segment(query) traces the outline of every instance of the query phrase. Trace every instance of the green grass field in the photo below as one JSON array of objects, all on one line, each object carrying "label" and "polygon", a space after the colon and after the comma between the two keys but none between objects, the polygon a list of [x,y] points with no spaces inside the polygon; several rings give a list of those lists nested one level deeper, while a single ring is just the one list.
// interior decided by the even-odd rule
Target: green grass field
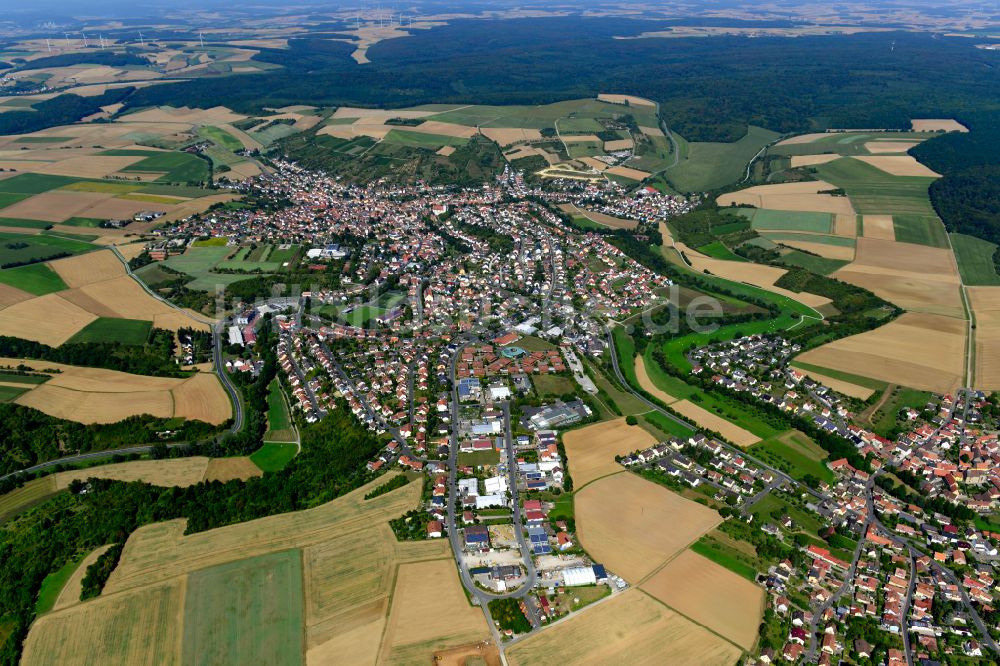
[{"label": "green grass field", "polygon": [[893,224],[896,241],[925,245],[940,248],[948,248],[948,239],[946,230],[943,224],[936,216],[904,215],[893,215]]},{"label": "green grass field", "polygon": [[[12,263],[38,262],[62,254],[78,254],[96,249],[92,244],[57,236],[5,233],[0,233],[0,266]],[[0,278],[0,282],[5,282],[4,278]]]},{"label": "green grass field", "polygon": [[22,375],[11,372],[0,371],[0,382],[9,383],[16,383],[28,385],[39,385],[46,382],[50,377],[47,375]]},{"label": "green grass field", "polygon": [[84,558],[80,557],[67,563],[45,577],[39,590],[35,610],[38,615],[49,612],[53,607],[66,583],[76,570]]},{"label": "green grass field", "polygon": [[63,225],[76,227],[97,228],[103,220],[97,218],[73,217],[59,223]]},{"label": "green grass field", "polygon": [[777,133],[757,127],[750,126],[746,135],[738,141],[732,143],[688,142],[688,155],[679,164],[665,173],[669,181],[677,190],[687,192],[712,190],[736,182],[744,176],[748,162],[765,146],[779,136]]},{"label": "green grass field", "polygon": [[88,343],[117,342],[127,345],[143,345],[147,341],[152,328],[152,321],[114,318],[99,317],[69,338],[68,343]]},{"label": "green grass field", "polygon": [[276,378],[269,386],[268,401],[268,430],[265,434],[264,441],[273,442],[290,442],[295,441],[295,433],[282,392],[282,387]]},{"label": "green grass field", "polygon": [[298,447],[293,443],[265,442],[259,449],[250,456],[251,461],[264,472],[275,472],[282,469],[294,458],[297,453]]},{"label": "green grass field", "polygon": [[798,361],[794,361],[791,365],[795,368],[802,370],[815,372],[832,378],[841,380],[878,391],[884,390],[888,385],[886,382],[841,371]]},{"label": "green grass field", "polygon": [[212,291],[217,284],[227,285],[242,280],[248,279],[248,275],[215,273],[211,270],[232,252],[232,248],[224,246],[195,246],[188,249],[185,253],[172,256],[162,262],[168,268],[190,275],[196,279],[185,286],[194,290]]},{"label": "green grass field", "polygon": [[303,662],[303,615],[304,611],[301,552],[295,549],[255,557],[215,566],[195,572],[189,575],[184,610],[182,660],[185,664],[199,665],[264,663],[269,664],[298,664]]},{"label": "green grass field", "polygon": [[8,269],[0,270],[0,283],[8,285],[36,295],[42,295],[67,289],[68,287],[59,275],[48,266],[44,264],[39,263]]},{"label": "green grass field", "polygon": [[827,213],[784,211],[765,209],[755,210],[752,218],[751,227],[756,230],[776,230],[812,232],[822,234],[831,234],[834,215]]},{"label": "green grass field", "polygon": [[16,227],[32,229],[39,229],[43,230],[51,228],[54,223],[46,221],[29,219],[0,217],[0,226],[5,227]]},{"label": "green grass field", "polygon": [[960,272],[964,283],[970,286],[1000,286],[1000,278],[993,262],[993,258],[997,245],[988,241],[964,234],[952,233],[950,237]]},{"label": "green grass field", "polygon": [[433,150],[437,150],[444,146],[461,146],[467,144],[469,139],[422,132],[392,129],[383,137],[383,142]]},{"label": "green grass field", "polygon": [[720,241],[717,240],[696,249],[707,256],[719,259],[744,262],[746,260],[733,252]]},{"label": "green grass field", "polygon": [[828,275],[851,262],[844,260],[838,260],[822,257],[797,250],[781,255],[780,262],[787,265],[798,266],[821,275]]},{"label": "green grass field", "polygon": [[841,247],[856,247],[856,239],[852,237],[817,234],[811,234],[791,232],[778,232],[762,231],[761,233],[764,237],[777,242],[784,240],[795,241],[812,242]]},{"label": "green grass field", "polygon": [[915,215],[934,218],[935,213],[929,199],[928,187],[936,179],[931,177],[893,176],[877,168],[855,159],[845,158],[812,167],[820,178],[846,191],[857,213],[863,214]]},{"label": "green grass field", "polygon": [[835,475],[823,464],[828,454],[803,433],[793,430],[755,445],[751,449],[751,453],[758,455],[766,461],[785,471],[797,480],[802,480],[807,474],[832,484]]},{"label": "green grass field", "polygon": [[227,246],[229,238],[225,237],[216,237],[212,238],[195,240],[192,247],[223,247]]},{"label": "green grass field", "polygon": [[199,182],[207,180],[209,174],[208,165],[206,161],[194,155],[184,152],[162,152],[125,149],[103,151],[100,155],[127,156],[142,156],[146,158],[123,169],[122,173],[163,173],[162,177],[156,178],[157,182]]},{"label": "green grass field", "polygon": [[695,431],[671,419],[656,411],[649,411],[640,417],[640,419],[657,431],[665,435],[679,437],[685,439],[693,435]]},{"label": "green grass field", "polygon": [[881,407],[873,415],[874,429],[878,434],[890,433],[897,423],[899,413],[903,408],[908,407],[921,411],[932,398],[932,393],[910,388],[897,387]]},{"label": "green grass field", "polygon": [[572,378],[558,375],[537,375],[532,377],[532,382],[536,392],[540,396],[560,396],[577,391],[577,384]]},{"label": "green grass field", "polygon": [[730,570],[744,578],[755,582],[756,568],[749,562],[752,558],[706,535],[690,546],[690,550]]},{"label": "green grass field", "polygon": [[4,386],[0,385],[0,403],[6,403],[14,400],[29,389],[25,388],[9,386]]},{"label": "green grass field", "polygon": [[514,127],[534,129],[541,129],[554,126],[554,122],[558,119],[562,128],[563,119],[608,118],[629,114],[633,116],[638,125],[656,127],[655,108],[646,106],[626,106],[607,103],[592,99],[577,99],[536,106],[497,106],[479,105],[460,107],[461,105],[454,106],[455,111],[445,111],[426,118],[431,120],[471,126],[492,127]]},{"label": "green grass field", "polygon": [[499,451],[495,450],[490,450],[470,452],[459,452],[457,458],[459,466],[468,466],[473,467],[498,464],[499,460]]},{"label": "green grass field", "polygon": [[230,151],[237,151],[242,149],[243,145],[238,139],[221,128],[210,126],[203,126],[198,129],[198,134],[203,137],[209,139],[223,148]]}]

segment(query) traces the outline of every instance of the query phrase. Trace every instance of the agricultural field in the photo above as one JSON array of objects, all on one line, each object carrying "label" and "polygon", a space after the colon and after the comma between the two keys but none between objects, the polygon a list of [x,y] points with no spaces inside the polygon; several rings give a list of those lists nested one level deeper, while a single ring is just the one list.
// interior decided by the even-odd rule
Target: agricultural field
[{"label": "agricultural field", "polygon": [[66,490],[73,481],[99,478],[126,481],[141,481],[154,485],[166,487],[185,487],[197,484],[204,480],[210,459],[203,456],[195,456],[185,458],[157,460],[141,460],[103,465],[75,470],[58,472],[52,476],[57,490]]},{"label": "agricultural field", "polygon": [[975,351],[974,384],[977,388],[988,389],[1000,389],[1000,287],[977,286],[966,289],[976,325],[975,332]]},{"label": "agricultural field", "polygon": [[829,483],[833,483],[834,477],[832,472],[825,463],[829,455],[801,431],[792,430],[753,446],[750,451],[771,464],[785,471],[795,479],[801,480],[808,475]]},{"label": "agricultural field", "polygon": [[750,126],[745,136],[734,143],[708,143],[692,142],[688,143],[687,157],[666,173],[669,182],[676,189],[683,192],[701,192],[719,188],[734,182],[743,177],[748,163],[758,152],[774,139],[778,138],[779,134],[762,128]]},{"label": "agricultural field", "polygon": [[796,361],[826,368],[836,368],[841,371],[886,382],[930,391],[951,392],[963,384],[966,335],[966,322],[960,319],[933,314],[907,313],[878,329],[838,340],[800,355]]},{"label": "agricultural field", "polygon": [[215,375],[208,373],[196,373],[187,379],[143,376],[109,370],[66,365],[47,361],[16,359],[0,359],[0,363],[9,366],[24,364],[40,372],[50,369],[60,369],[45,384],[36,385],[16,399],[17,404],[28,406],[53,416],[83,423],[113,423],[133,415],[148,414],[162,418],[177,417],[200,420],[214,424],[221,424],[231,417],[232,409],[229,399]]},{"label": "agricultural field", "polygon": [[[162,262],[164,266],[196,278],[186,285],[189,289],[211,291],[215,289],[216,285],[226,285],[242,280],[248,279],[248,275],[215,273],[212,269],[234,252],[233,248],[224,246],[195,246],[187,249],[183,254],[171,256]],[[141,270],[138,275],[143,276]]]},{"label": "agricultural field", "polygon": [[50,609],[54,610],[60,610],[79,603],[82,590],[82,583],[89,567],[105,552],[110,548],[110,544],[98,548],[87,555],[77,564],[68,578],[58,591],[58,595]]},{"label": "agricultural field", "polygon": [[128,345],[141,345],[146,342],[152,329],[152,322],[147,320],[120,319],[103,317],[99,317],[71,337],[67,342],[72,343],[107,342],[117,342]]},{"label": "agricultural field", "polygon": [[756,640],[764,602],[764,590],[755,584],[702,556],[690,550],[685,550],[649,579],[642,584],[642,590],[687,617],[719,634],[744,649],[750,650]]},{"label": "agricultural field", "polygon": [[[838,187],[825,180],[763,185],[755,186],[721,195],[717,199],[718,206],[747,205],[762,209],[785,211],[829,213],[836,215],[849,215],[853,217],[856,212],[852,206],[852,200],[847,197],[829,194]],[[926,198],[926,186],[923,192]]]},{"label": "agricultural field", "polygon": [[818,366],[796,360],[791,366],[801,371],[818,382],[842,394],[862,400],[866,400],[877,391],[882,391],[887,387],[887,383],[833,369]]},{"label": "agricultural field", "polygon": [[288,410],[287,404],[283,394],[281,385],[276,378],[268,387],[268,429],[264,436],[264,442],[289,442],[295,440],[295,433]]},{"label": "agricultural field", "polygon": [[[652,482],[627,472],[621,472],[600,479],[577,490],[574,496],[576,523],[581,544],[595,560],[603,563],[612,571],[634,584],[641,582],[664,563],[720,523],[722,518],[713,510],[686,499]],[[669,530],[662,529],[665,524],[671,525]]]},{"label": "agricultural field", "polygon": [[936,178],[923,176],[898,176],[890,174],[876,167],[853,158],[845,158],[813,167],[818,177],[835,187],[844,189],[857,213],[866,214],[914,215],[935,218],[936,214],[931,206],[927,189]]},{"label": "agricultural field", "polygon": [[272,472],[277,471],[285,467],[297,453],[297,445],[290,443],[265,442],[259,449],[250,456],[250,460],[261,470],[265,472]]},{"label": "agricultural field", "polygon": [[950,239],[962,278],[964,284],[968,286],[1000,286],[1000,277],[997,273],[993,260],[996,244],[968,235],[956,233],[951,233]]},{"label": "agricultural field", "polygon": [[508,661],[517,666],[541,666],[558,662],[591,665],[614,663],[645,664],[702,664],[706,666],[728,666],[738,661],[742,649],[699,626],[658,602],[641,590],[632,589],[603,602],[513,646],[507,651]]},{"label": "agricultural field", "polygon": [[574,481],[574,488],[581,489],[591,481],[620,471],[621,467],[614,460],[615,455],[623,455],[646,448],[656,443],[652,436],[640,427],[626,425],[624,417],[575,429],[565,433],[563,439],[567,457],[568,470]]}]

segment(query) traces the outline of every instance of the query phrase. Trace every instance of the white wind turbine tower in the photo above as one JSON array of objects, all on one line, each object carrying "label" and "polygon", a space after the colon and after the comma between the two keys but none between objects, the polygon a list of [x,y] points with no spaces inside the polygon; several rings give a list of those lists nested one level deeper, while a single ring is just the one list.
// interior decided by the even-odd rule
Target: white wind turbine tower
[{"label": "white wind turbine tower", "polygon": [[52,50],[49,38],[46,38],[47,51],[51,53]]},{"label": "white wind turbine tower", "polygon": [[143,48],[144,46],[143,36],[140,30],[139,33],[140,43]]},{"label": "white wind turbine tower", "polygon": [[88,40],[87,42],[87,37],[85,33],[81,33],[83,37],[84,45],[85,48],[89,47]]},{"label": "white wind turbine tower", "polygon": [[204,48],[203,34],[200,30],[199,32],[199,38],[201,47]]},{"label": "white wind turbine tower", "polygon": [[105,45],[102,33],[99,33],[99,37],[100,47],[103,51],[105,47]]}]

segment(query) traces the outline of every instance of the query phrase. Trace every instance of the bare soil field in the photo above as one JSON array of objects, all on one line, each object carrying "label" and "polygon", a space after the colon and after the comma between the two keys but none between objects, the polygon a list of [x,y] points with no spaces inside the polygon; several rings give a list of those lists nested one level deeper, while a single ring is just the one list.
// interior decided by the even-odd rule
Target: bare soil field
[{"label": "bare soil field", "polygon": [[591,157],[581,157],[579,161],[594,169],[598,171],[604,171],[611,167],[610,165],[595,158]]},{"label": "bare soil field", "polygon": [[738,661],[742,650],[662,605],[638,589],[631,589],[603,602],[517,644],[507,651],[508,660],[516,666],[546,666],[557,663],[599,666],[615,663],[648,665],[673,664],[697,664],[707,666],[730,666]]},{"label": "bare soil field", "polygon": [[4,284],[0,284],[0,308],[5,308],[11,305],[34,298],[34,295],[11,286]]},{"label": "bare soil field", "polygon": [[654,383],[647,373],[644,357],[638,354],[635,359],[635,370],[639,385],[643,390],[657,398],[668,405],[677,401],[676,397],[670,395],[658,387]]},{"label": "bare soil field", "polygon": [[225,422],[232,414],[231,403],[218,378],[212,374],[200,372],[185,380],[171,391],[173,401],[174,415],[193,420],[199,420],[216,425]]},{"label": "bare soil field", "polygon": [[641,586],[643,590],[679,612],[714,631],[748,651],[755,643],[763,610],[764,590],[758,586],[735,573],[690,550],[685,550]]},{"label": "bare soil field", "polygon": [[786,183],[756,186],[722,195],[717,200],[719,206],[727,206],[744,204],[767,209],[794,211],[826,212],[841,215],[856,215],[848,197],[818,193],[836,188],[826,181],[810,181],[808,182]]},{"label": "bare soil field", "polygon": [[80,216],[82,212],[112,196],[108,194],[74,192],[48,191],[28,198],[0,210],[0,217],[40,220],[51,222],[61,222],[71,217]]},{"label": "bare soil field", "polygon": [[892,215],[863,215],[863,231],[864,237],[892,241],[896,240]]},{"label": "bare soil field", "polygon": [[603,147],[606,152],[611,152],[623,150],[628,150],[634,148],[634,142],[630,139],[618,139],[620,140],[605,141]]},{"label": "bare soil field", "polygon": [[840,158],[840,155],[835,153],[827,153],[829,154],[801,155],[791,156],[790,161],[791,168],[795,168],[809,166],[826,163]]},{"label": "bare soil field", "polygon": [[506,147],[515,143],[540,140],[542,138],[539,130],[533,129],[511,128],[481,128],[480,131],[483,135],[496,142],[502,147]]},{"label": "bare soil field", "polygon": [[106,156],[94,155],[92,156],[84,156],[70,157],[40,168],[32,169],[37,173],[93,178],[102,178],[118,172],[135,163],[145,158],[141,156]]},{"label": "bare soil field", "polygon": [[96,319],[95,315],[61,298],[56,294],[48,294],[11,305],[3,309],[0,315],[0,335],[23,338],[56,347],[62,344],[85,326]]},{"label": "bare soil field", "polygon": [[705,428],[719,433],[728,440],[741,447],[748,447],[757,442],[761,439],[752,433],[701,407],[687,400],[674,403],[671,407],[683,416],[691,419],[697,424]]},{"label": "bare soil field", "polygon": [[822,132],[817,133],[810,133],[792,137],[783,140],[776,144],[777,146],[788,145],[796,145],[812,143],[824,137],[828,136],[828,133]]},{"label": "bare soil field", "polygon": [[125,275],[125,268],[123,264],[111,250],[102,250],[72,257],[65,258],[47,263],[63,280],[69,288],[81,287],[89,284],[119,277]]},{"label": "bare soil field", "polygon": [[241,120],[247,117],[235,113],[223,106],[219,106],[208,109],[201,109],[185,107],[176,107],[162,106],[129,114],[122,119],[123,122],[133,123],[137,122],[161,124],[174,124],[181,123],[191,125],[217,125]]},{"label": "bare soil field", "polygon": [[858,239],[855,261],[834,273],[832,277],[869,289],[879,296],[907,310],[960,318],[964,318],[959,285],[960,280],[956,261],[952,252],[948,249],[863,237]]},{"label": "bare soil field", "polygon": [[733,261],[708,257],[680,243],[676,243],[677,248],[682,250],[693,268],[699,272],[707,272],[726,279],[749,284],[780,294],[814,308],[826,305],[832,302],[828,298],[806,292],[793,292],[773,285],[787,271],[783,269],[749,262]]},{"label": "bare soil field", "polygon": [[53,606],[53,611],[57,611],[80,603],[80,596],[82,592],[82,582],[86,574],[88,568],[105,552],[112,546],[109,544],[96,549],[85,557],[80,563],[77,568],[66,582],[59,594]]},{"label": "bare soil field", "polygon": [[921,143],[917,141],[888,141],[882,140],[880,141],[871,141],[864,144],[865,148],[871,153],[876,155],[890,153],[905,153],[910,149]]},{"label": "bare soil field", "polygon": [[965,132],[970,131],[964,125],[953,119],[911,119],[913,131],[922,132],[950,131]]},{"label": "bare soil field", "polygon": [[656,106],[655,102],[644,98],[629,95],[611,94],[605,94],[603,93],[598,95],[597,100],[615,104],[645,106]]},{"label": "bare soil field", "polygon": [[66,489],[75,480],[85,480],[91,478],[98,478],[125,481],[140,481],[161,487],[187,487],[203,481],[210,462],[210,458],[199,456],[186,458],[155,460],[141,460],[97,466],[92,468],[60,472],[55,475],[56,487],[60,490]]},{"label": "bare soil field", "polygon": [[434,662],[437,666],[468,666],[472,665],[493,666],[501,666],[500,654],[496,647],[491,641],[487,641],[436,652],[433,656]]},{"label": "bare soil field", "polygon": [[132,666],[162,666],[179,663],[179,651],[185,582],[180,578],[165,583],[111,596],[105,595],[41,617],[32,626],[25,643],[22,664],[74,666],[93,664],[128,664]]},{"label": "bare soil field", "polygon": [[857,156],[853,158],[864,162],[894,176],[910,176],[939,177],[941,176],[909,155],[875,155],[873,156]]},{"label": "bare soil field", "polygon": [[656,137],[660,137],[665,136],[663,132],[660,128],[654,127],[649,127],[639,126],[640,131],[647,136]]},{"label": "bare soil field", "polygon": [[650,176],[651,173],[623,166],[615,166],[606,170],[606,173],[623,177],[638,181],[641,181]]},{"label": "bare soil field", "polygon": [[875,391],[872,389],[865,387],[839,379],[834,378],[817,372],[800,368],[796,368],[814,380],[842,394],[863,400],[867,400]]},{"label": "bare soil field", "polygon": [[657,442],[650,434],[640,427],[627,425],[624,418],[614,419],[567,432],[562,436],[567,455],[569,471],[574,481],[574,486],[579,489],[595,479],[618,472],[622,469],[614,460],[615,455],[622,455],[646,448]]},{"label": "bare soil field", "polygon": [[[450,559],[402,564],[398,568],[389,618],[382,641],[380,663],[418,663],[440,649],[487,639],[490,634],[482,612],[468,603],[456,573],[454,564]],[[427,622],[427,618],[447,618],[446,622]]]},{"label": "bare soil field", "polygon": [[967,287],[967,292],[976,322],[975,337],[975,367],[974,384],[976,388],[993,390],[1000,389],[1000,288],[985,286]]},{"label": "bare soil field", "polygon": [[720,516],[713,510],[682,497],[661,486],[628,472],[620,472],[596,481],[577,491],[575,497],[576,523],[581,544],[595,560],[633,584],[638,584],[668,560],[721,522]]},{"label": "bare soil field", "polygon": [[966,322],[960,319],[930,314],[906,313],[892,322],[872,331],[841,339],[802,354],[796,359],[802,362],[836,369],[852,374],[928,391],[952,392],[963,383]]},{"label": "bare soil field", "polygon": [[214,458],[209,461],[204,477],[204,481],[214,481],[227,482],[233,480],[245,481],[251,478],[262,476],[262,471],[247,457],[234,457],[232,458]]}]

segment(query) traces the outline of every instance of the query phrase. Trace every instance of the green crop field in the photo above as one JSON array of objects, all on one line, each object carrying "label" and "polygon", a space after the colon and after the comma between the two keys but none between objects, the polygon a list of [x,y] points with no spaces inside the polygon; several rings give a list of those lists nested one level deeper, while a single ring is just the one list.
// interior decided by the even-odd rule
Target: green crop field
[{"label": "green crop field", "polygon": [[756,230],[778,230],[812,232],[822,234],[831,234],[834,215],[827,213],[784,211],[765,209],[755,210],[752,218],[751,227]]},{"label": "green crop field", "polygon": [[16,383],[28,385],[38,385],[46,382],[50,377],[47,375],[23,375],[12,372],[8,372],[0,371],[0,382],[7,383]]},{"label": "green crop field", "polygon": [[152,321],[114,318],[99,317],[72,336],[67,342],[72,343],[89,343],[116,342],[126,345],[142,345],[147,341],[152,327]]},{"label": "green crop field", "polygon": [[1000,286],[1000,278],[993,262],[993,258],[997,245],[988,241],[964,234],[952,233],[950,237],[960,272],[964,283],[970,286]]},{"label": "green crop field", "polygon": [[8,285],[36,295],[42,295],[67,289],[68,287],[59,275],[48,266],[44,264],[39,263],[8,269],[0,270],[0,283]]},{"label": "green crop field", "polygon": [[0,403],[6,403],[14,400],[29,389],[26,388],[7,386],[0,385]]},{"label": "green crop field", "polygon": [[191,289],[207,291],[213,290],[217,284],[226,285],[242,280],[248,279],[248,275],[215,273],[211,270],[232,252],[232,248],[224,246],[197,246],[188,248],[184,254],[172,256],[162,262],[164,266],[197,278],[185,286]]},{"label": "green crop field", "polygon": [[561,127],[565,118],[574,122],[586,119],[619,117],[628,114],[633,116],[638,125],[656,127],[655,109],[651,106],[627,106],[607,103],[593,99],[576,99],[536,106],[496,106],[482,105],[455,107],[453,111],[445,111],[426,118],[431,120],[476,127],[511,127],[535,129],[541,129],[554,126],[554,122],[558,119]]},{"label": "green crop field", "polygon": [[[0,232],[0,267],[12,263],[24,263],[40,261],[63,254],[78,254],[96,249],[92,244],[56,236],[32,235]],[[0,277],[0,282],[5,281]]]},{"label": "green crop field", "polygon": [[243,145],[238,139],[221,128],[209,126],[204,126],[198,129],[198,134],[203,137],[211,140],[225,149],[231,151],[237,151],[242,149]]},{"label": "green crop field", "polygon": [[838,260],[822,257],[797,250],[781,255],[780,262],[787,265],[802,267],[812,272],[822,275],[828,275],[851,262],[844,260]]},{"label": "green crop field", "polygon": [[32,195],[63,187],[85,179],[64,176],[30,173],[24,173],[0,181],[0,192],[9,193]]},{"label": "green crop field", "polygon": [[184,611],[182,650],[182,663],[194,665],[237,664],[298,664],[303,662],[303,590],[301,552],[295,549],[260,556],[211,567],[189,574]]},{"label": "green crop field", "polygon": [[936,178],[909,176],[894,176],[859,160],[844,158],[813,167],[818,177],[846,191],[857,213],[863,214],[915,215],[933,218],[935,213],[929,199],[928,187]]},{"label": "green crop field", "polygon": [[720,241],[715,241],[697,248],[701,253],[713,258],[744,262],[746,260],[733,252]]},{"label": "green crop field", "polygon": [[103,151],[100,155],[129,156],[144,156],[144,159],[123,169],[122,173],[164,173],[156,182],[196,182],[208,180],[208,164],[202,159],[187,152],[160,152],[125,149]]},{"label": "green crop field", "polygon": [[716,189],[735,182],[743,177],[748,163],[762,148],[779,136],[777,133],[757,127],[750,126],[745,136],[738,141],[731,143],[692,142],[688,144],[688,156],[676,166],[665,173],[669,182],[679,191],[690,192]]},{"label": "green crop field", "polygon": [[60,223],[60,224],[68,226],[94,228],[98,228],[100,224],[104,220],[96,218],[76,217],[72,217]]},{"label": "green crop field", "polygon": [[[0,209],[5,208],[26,199],[32,195],[26,194],[12,193],[0,191]],[[1,184],[4,181],[0,181]]]},{"label": "green crop field", "polygon": [[59,189],[66,191],[121,194],[135,191],[143,189],[143,185],[131,183],[100,181],[78,181],[65,186]]},{"label": "green crop field", "polygon": [[296,444],[292,443],[265,442],[259,449],[250,456],[251,461],[264,472],[275,472],[282,469],[294,458],[297,453],[298,448]]},{"label": "green crop field", "polygon": [[941,221],[935,216],[905,215],[893,215],[893,224],[896,241],[925,245],[940,248],[949,248],[946,229]]},{"label": "green crop field", "polygon": [[467,138],[412,131],[398,130],[393,129],[389,131],[382,141],[386,143],[436,150],[444,146],[462,146],[469,142]]},{"label": "green crop field", "polygon": [[34,229],[48,229],[52,227],[54,223],[46,221],[29,219],[0,217],[0,227],[16,227]]}]

